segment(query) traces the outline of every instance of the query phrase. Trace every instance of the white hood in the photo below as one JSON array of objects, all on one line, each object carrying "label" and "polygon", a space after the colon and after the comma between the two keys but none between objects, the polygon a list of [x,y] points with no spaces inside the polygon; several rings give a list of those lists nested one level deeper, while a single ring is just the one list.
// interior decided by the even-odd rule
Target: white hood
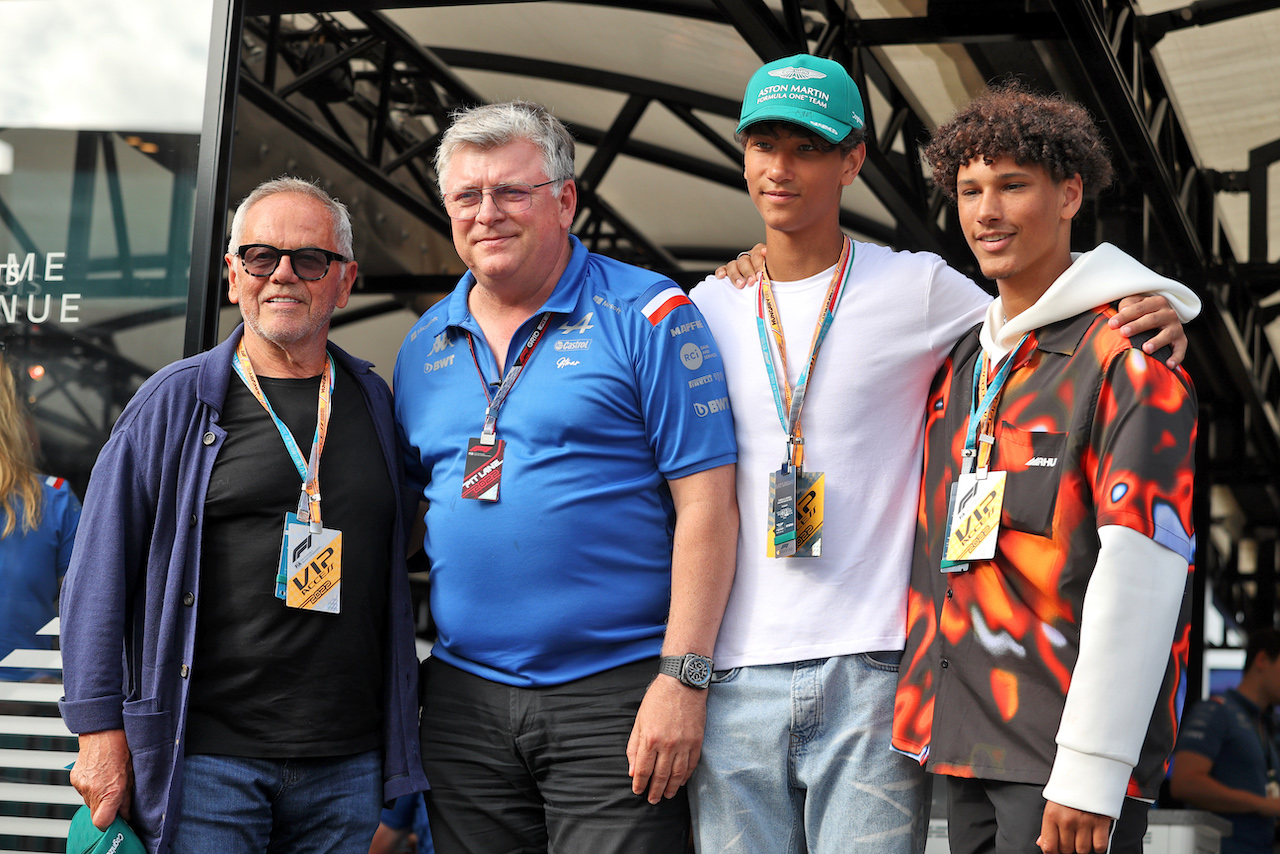
[{"label": "white hood", "polygon": [[1136,294],[1160,294],[1168,300],[1184,324],[1199,314],[1202,305],[1199,299],[1187,286],[1156,273],[1113,245],[1103,243],[1090,252],[1072,253],[1073,263],[1040,297],[1032,306],[1006,323],[1001,299],[997,297],[989,306],[980,333],[981,346],[993,359],[1001,357],[1015,346],[1024,333],[1079,314],[1084,311]]}]

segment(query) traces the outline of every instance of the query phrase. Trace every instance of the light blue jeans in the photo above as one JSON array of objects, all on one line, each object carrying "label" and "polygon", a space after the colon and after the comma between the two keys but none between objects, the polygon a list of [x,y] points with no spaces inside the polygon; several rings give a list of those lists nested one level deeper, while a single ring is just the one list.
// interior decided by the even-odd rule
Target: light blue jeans
[{"label": "light blue jeans", "polygon": [[181,815],[172,845],[172,854],[329,854],[367,854],[381,815],[383,795],[381,750],[375,750],[351,756],[325,758],[272,760],[212,755],[191,755],[184,759]]},{"label": "light blue jeans", "polygon": [[928,776],[915,761],[890,750],[890,738],[900,650],[782,664],[744,667],[715,673],[709,689],[706,730],[701,759],[689,787],[698,854],[849,854],[853,852],[921,854],[927,834],[929,794]]}]

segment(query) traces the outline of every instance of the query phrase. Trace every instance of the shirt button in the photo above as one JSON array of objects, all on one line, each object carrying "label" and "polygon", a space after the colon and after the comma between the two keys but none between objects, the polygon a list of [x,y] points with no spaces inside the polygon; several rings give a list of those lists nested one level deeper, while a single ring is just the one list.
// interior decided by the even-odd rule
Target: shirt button
[{"label": "shirt button", "polygon": [[203,437],[203,444],[208,445],[212,445],[216,439],[215,435],[211,432],[206,432]]},{"label": "shirt button", "polygon": [[198,520],[195,514],[191,514],[189,521],[189,527],[196,527],[198,524]]},{"label": "shirt button", "polygon": [[188,678],[189,674],[189,669],[188,665],[184,664],[180,668],[180,674],[181,678]]},{"label": "shirt button", "polygon": [[182,601],[184,605],[189,607],[194,605],[195,598],[193,592],[188,592],[184,594]]},{"label": "shirt button", "polygon": [[[940,663],[941,669],[947,669],[949,666],[949,661],[946,659],[942,659]],[[184,669],[185,671],[185,666]]]},{"label": "shirt button", "polygon": [[946,593],[946,599],[950,600],[951,598],[952,600],[954,592],[952,589],[948,589]]}]

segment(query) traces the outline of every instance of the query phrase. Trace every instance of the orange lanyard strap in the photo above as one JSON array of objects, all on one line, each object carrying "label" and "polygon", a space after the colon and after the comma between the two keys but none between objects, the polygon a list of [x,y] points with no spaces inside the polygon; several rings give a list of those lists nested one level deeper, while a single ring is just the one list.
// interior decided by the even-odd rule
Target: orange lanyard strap
[{"label": "orange lanyard strap", "polygon": [[[809,381],[822,343],[830,327],[841,299],[846,289],[854,256],[853,242],[846,235],[840,259],[836,266],[813,334],[807,363],[793,391],[787,378],[787,362],[785,337],[767,269],[763,275],[757,298],[757,327],[762,352],[781,424],[788,437],[788,452],[786,465],[799,466],[803,464],[803,439],[801,421],[801,413]],[[782,380],[779,380],[769,342],[770,330],[776,343],[782,366]]]},{"label": "orange lanyard strap", "polygon": [[303,497],[300,501],[298,517],[301,521],[309,522],[312,530],[318,533],[321,529],[320,492],[318,482],[318,469],[330,419],[332,400],[332,390],[335,384],[335,368],[331,356],[326,352],[326,369],[321,378],[317,411],[317,423],[309,458],[304,458],[299,447],[287,425],[277,416],[262,389],[251,364],[242,338],[237,348],[233,365],[236,373],[271,417],[300,476],[303,480]]}]

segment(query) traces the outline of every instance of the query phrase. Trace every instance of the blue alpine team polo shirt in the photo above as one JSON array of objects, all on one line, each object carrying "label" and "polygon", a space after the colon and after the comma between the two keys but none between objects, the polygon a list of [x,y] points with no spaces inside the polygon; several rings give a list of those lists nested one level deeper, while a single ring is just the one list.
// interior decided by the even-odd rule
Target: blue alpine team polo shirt
[{"label": "blue alpine team polo shirt", "polygon": [[[559,684],[659,654],[669,605],[674,510],[666,482],[736,461],[736,449],[722,361],[701,314],[670,279],[589,252],[575,237],[569,265],[542,309],[555,315],[499,412],[496,435],[506,444],[497,502],[461,498],[467,447],[481,435],[487,403],[484,384],[498,382],[495,359],[466,304],[474,276],[465,274],[451,295],[426,312],[413,327],[399,353],[394,378],[396,415],[410,483],[429,502],[425,548],[430,561],[430,602],[440,638],[432,653],[451,665],[490,680],[521,687]],[[541,315],[539,311],[511,338],[504,374],[509,371]],[[475,361],[465,330],[473,334]]]}]

